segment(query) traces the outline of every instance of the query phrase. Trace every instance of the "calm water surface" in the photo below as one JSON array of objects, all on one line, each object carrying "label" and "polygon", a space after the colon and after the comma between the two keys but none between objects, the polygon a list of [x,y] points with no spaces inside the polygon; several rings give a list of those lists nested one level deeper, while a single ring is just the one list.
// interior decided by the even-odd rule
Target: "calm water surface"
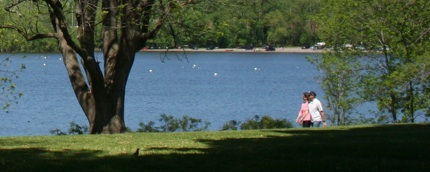
[{"label": "calm water surface", "polygon": [[[126,95],[125,112],[126,125],[133,130],[139,128],[138,123],[153,121],[157,124],[161,114],[171,115],[177,117],[188,116],[202,119],[211,123],[209,130],[220,130],[223,124],[231,120],[245,121],[256,116],[270,115],[275,118],[284,118],[294,122],[300,107],[302,91],[315,90],[320,100],[324,103],[323,94],[315,77],[321,73],[305,59],[306,54],[258,53],[189,53],[185,56],[181,53],[174,54],[154,53],[144,53],[138,53],[128,82]],[[5,54],[1,54],[0,58],[11,56],[13,60],[12,65],[18,66],[23,63],[28,67],[23,73],[19,73],[20,78],[15,81],[19,91],[24,93],[18,104],[13,106],[7,114],[1,111],[0,136],[39,135],[50,135],[49,130],[56,129],[67,131],[71,122],[88,126],[87,121],[74,95],[60,54]],[[102,60],[101,54],[97,57]]]}]

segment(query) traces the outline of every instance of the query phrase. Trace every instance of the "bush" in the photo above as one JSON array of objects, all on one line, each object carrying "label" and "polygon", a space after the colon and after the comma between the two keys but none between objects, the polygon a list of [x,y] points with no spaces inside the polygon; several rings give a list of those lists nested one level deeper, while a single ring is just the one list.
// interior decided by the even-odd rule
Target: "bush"
[{"label": "bush", "polygon": [[169,116],[165,114],[162,114],[159,120],[162,124],[162,125],[158,127],[154,126],[155,122],[151,121],[146,124],[142,122],[140,123],[139,124],[140,128],[136,131],[139,132],[179,132],[200,131],[207,130],[207,129],[210,124],[210,122],[204,121],[204,122],[200,119],[187,116],[183,116],[181,120],[181,118],[174,118],[173,116]]},{"label": "bush", "polygon": [[266,115],[261,118],[257,115],[256,116],[255,114],[254,119],[249,119],[244,123],[240,125],[240,128],[243,130],[258,129],[266,129],[285,128],[292,128],[293,126],[293,124],[287,120],[285,119],[274,119],[271,117]]},{"label": "bush", "polygon": [[232,120],[227,123],[223,126],[222,130],[237,130],[237,126],[240,124],[240,129],[242,130],[261,129],[265,129],[286,128],[292,128],[293,126],[292,122],[289,121],[285,119],[274,119],[270,116],[266,115],[261,118],[257,115],[252,119],[248,119],[243,123]]},{"label": "bush", "polygon": [[88,130],[89,131],[87,126],[81,126],[75,123],[76,122],[71,122],[70,125],[70,129],[69,127],[68,132],[64,132],[58,129],[50,130],[50,133],[53,135],[59,135],[76,134],[80,135],[83,134],[88,134]]},{"label": "bush", "polygon": [[80,135],[81,134],[88,133],[88,127],[86,126],[81,126],[73,122],[71,122],[70,125],[69,131],[68,129],[69,134],[76,134]]},{"label": "bush", "polygon": [[222,129],[220,129],[224,131],[227,130],[238,130],[239,125],[241,122],[234,120],[230,120],[230,121],[223,125]]},{"label": "bush", "polygon": [[136,132],[159,132],[158,129],[157,130],[155,126],[154,128],[154,124],[156,124],[152,121],[148,122],[148,124],[142,123],[144,122],[139,123],[140,128],[136,130],[138,131]]}]

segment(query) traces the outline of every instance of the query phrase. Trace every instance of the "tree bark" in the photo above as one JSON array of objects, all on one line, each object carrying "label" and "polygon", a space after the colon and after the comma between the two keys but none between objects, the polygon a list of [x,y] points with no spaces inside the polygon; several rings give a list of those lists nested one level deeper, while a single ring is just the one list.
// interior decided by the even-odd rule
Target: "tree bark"
[{"label": "tree bark", "polygon": [[[124,105],[126,84],[134,59],[135,54],[133,42],[127,39],[127,35],[116,35],[117,31],[114,26],[118,25],[115,15],[108,16],[105,20],[111,22],[104,28],[105,36],[105,46],[103,47],[104,65],[104,76],[98,63],[95,59],[95,50],[94,37],[96,9],[88,7],[92,4],[97,4],[97,1],[76,1],[76,17],[79,29],[78,39],[80,47],[74,43],[65,26],[61,11],[61,4],[57,3],[51,1],[50,5],[51,9],[51,18],[59,43],[59,47],[62,54],[65,67],[66,67],[71,84],[78,101],[89,122],[89,126],[90,134],[109,133],[120,133],[126,131],[124,119]],[[116,8],[111,7],[113,14],[117,14]],[[111,1],[107,1],[112,5],[118,5]],[[123,40],[121,43],[117,40]],[[84,75],[83,71],[85,71],[86,77]]]}]

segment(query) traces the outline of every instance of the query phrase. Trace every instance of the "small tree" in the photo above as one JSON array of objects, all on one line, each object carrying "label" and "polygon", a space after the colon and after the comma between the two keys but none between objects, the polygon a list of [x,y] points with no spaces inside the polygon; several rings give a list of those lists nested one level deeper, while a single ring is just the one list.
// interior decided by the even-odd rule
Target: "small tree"
[{"label": "small tree", "polygon": [[240,129],[242,130],[261,129],[267,129],[286,128],[292,128],[293,126],[293,124],[289,121],[285,119],[275,119],[267,115],[265,115],[261,117],[257,115],[255,115],[253,119],[249,119],[240,125]]},{"label": "small tree", "polygon": [[[365,67],[360,74],[358,85],[361,91],[354,93],[369,101],[376,101],[381,112],[390,114],[393,122],[414,122],[416,117],[416,112],[423,112],[428,107],[427,88],[428,83],[421,70],[428,71],[429,67],[421,64],[420,58],[428,55],[430,32],[429,33],[430,23],[428,17],[430,13],[430,1],[425,0],[405,1],[377,0],[379,1],[357,0],[327,0],[317,18],[319,26],[319,35],[333,46],[352,45],[351,50],[362,55],[356,58],[364,59],[361,64]],[[334,48],[333,50],[340,53],[345,56],[351,56],[342,49]],[[398,114],[403,114],[402,120],[399,120]],[[365,47],[360,49],[356,47]]]},{"label": "small tree", "polygon": [[325,113],[332,124],[343,125],[351,124],[354,117],[351,116],[352,113],[361,102],[361,101],[357,94],[358,84],[360,73],[359,69],[360,65],[358,58],[351,54],[347,55],[348,53],[344,51],[342,53],[330,52],[325,52],[322,56],[314,57],[308,56],[307,59],[321,71],[323,71],[323,75],[321,77],[321,87],[325,94],[325,98],[327,102],[328,109],[333,113]]}]

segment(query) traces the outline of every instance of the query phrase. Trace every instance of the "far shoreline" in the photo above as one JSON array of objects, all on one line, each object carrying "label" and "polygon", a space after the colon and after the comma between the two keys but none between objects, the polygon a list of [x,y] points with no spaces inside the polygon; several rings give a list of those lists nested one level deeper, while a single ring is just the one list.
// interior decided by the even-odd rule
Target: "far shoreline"
[{"label": "far shoreline", "polygon": [[220,52],[231,53],[303,53],[307,54],[314,53],[321,53],[324,51],[323,50],[303,49],[300,47],[289,47],[285,48],[281,47],[279,49],[279,47],[274,50],[276,51],[267,51],[263,48],[255,48],[251,50],[247,50],[238,48],[219,48],[211,50],[205,49],[206,48],[198,49],[192,49],[188,48],[180,49],[144,49],[140,52],[205,52],[209,53],[213,52],[222,53]]}]

